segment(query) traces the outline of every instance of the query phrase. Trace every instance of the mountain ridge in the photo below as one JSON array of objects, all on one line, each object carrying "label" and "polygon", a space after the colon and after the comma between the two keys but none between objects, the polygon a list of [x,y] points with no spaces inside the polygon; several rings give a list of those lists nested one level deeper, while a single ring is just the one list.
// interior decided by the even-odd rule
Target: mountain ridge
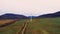
[{"label": "mountain ridge", "polygon": [[51,18],[60,17],[60,11],[57,11],[59,12],[47,14],[41,15],[35,18]]},{"label": "mountain ridge", "polygon": [[15,14],[9,13],[7,13],[2,15],[1,14],[0,19],[26,19],[27,17],[23,15]]},{"label": "mountain ridge", "polygon": [[34,18],[51,18],[60,17],[60,11],[57,12],[48,14],[41,15],[39,16],[28,16],[28,17],[24,15],[15,14],[9,13],[4,14],[0,16],[0,19],[25,19],[29,18],[30,20],[31,17]]}]

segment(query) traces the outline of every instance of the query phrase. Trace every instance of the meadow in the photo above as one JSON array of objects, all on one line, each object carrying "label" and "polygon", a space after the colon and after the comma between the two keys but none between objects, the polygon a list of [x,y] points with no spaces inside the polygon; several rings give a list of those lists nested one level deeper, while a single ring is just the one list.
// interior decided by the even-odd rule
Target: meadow
[{"label": "meadow", "polygon": [[[31,19],[28,19],[29,22],[28,26],[25,32],[25,34],[60,34],[60,18],[36,18],[31,21],[29,21]],[[26,19],[21,19],[23,20],[16,21],[15,23],[5,27],[0,28],[0,34],[16,34],[19,30],[20,29],[21,29],[23,25],[26,21]]]},{"label": "meadow", "polygon": [[33,19],[33,20],[29,25],[28,31],[29,30],[27,34],[60,34],[60,18],[39,18],[37,19]]},{"label": "meadow", "polygon": [[20,28],[21,28],[23,24],[26,20],[22,19],[22,20],[17,21],[14,23],[7,26],[3,27],[0,28],[0,34],[16,34]]}]

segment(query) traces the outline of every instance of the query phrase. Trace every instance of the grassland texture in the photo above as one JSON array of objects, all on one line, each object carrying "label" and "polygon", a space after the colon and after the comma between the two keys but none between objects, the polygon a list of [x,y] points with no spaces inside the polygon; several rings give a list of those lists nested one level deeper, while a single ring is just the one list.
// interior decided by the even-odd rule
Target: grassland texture
[{"label": "grassland texture", "polygon": [[20,20],[15,22],[15,23],[5,27],[0,28],[0,34],[16,34],[16,33],[22,26],[25,21],[24,19]]},{"label": "grassland texture", "polygon": [[33,19],[33,21],[29,23],[29,24],[26,34],[60,34],[60,18],[40,18],[36,19]]},{"label": "grassland texture", "polygon": [[[28,25],[24,34],[60,34],[60,18],[36,18],[36,19],[32,19],[33,20],[28,22]],[[18,21],[15,23],[5,27],[6,27],[0,28],[0,34],[16,34],[16,32],[18,32],[20,28],[22,28],[22,26],[26,22],[26,19]],[[28,20],[29,20],[29,19]],[[21,32],[20,32],[21,33]]]}]

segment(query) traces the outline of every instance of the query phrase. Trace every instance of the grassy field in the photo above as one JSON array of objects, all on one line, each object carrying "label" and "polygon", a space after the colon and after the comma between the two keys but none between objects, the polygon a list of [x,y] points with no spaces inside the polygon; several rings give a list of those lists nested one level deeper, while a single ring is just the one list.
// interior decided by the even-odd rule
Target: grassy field
[{"label": "grassy field", "polygon": [[[30,21],[26,30],[26,34],[60,34],[60,18],[35,18],[37,19],[32,19],[34,20]],[[17,31],[18,33],[19,28],[21,28],[24,22],[25,24],[26,20],[27,19],[23,19],[19,21],[18,21],[15,23],[5,27],[1,28],[0,29],[0,34],[16,34]],[[29,20],[29,19],[28,18],[28,20]]]},{"label": "grassy field", "polygon": [[26,34],[60,34],[60,18],[39,18],[37,19],[33,19],[33,21],[29,24],[28,31],[27,30]]},{"label": "grassy field", "polygon": [[23,23],[27,20],[21,19],[23,20],[20,20],[16,22],[15,23],[8,26],[7,26],[0,28],[0,34],[16,34],[18,30],[22,27]]}]

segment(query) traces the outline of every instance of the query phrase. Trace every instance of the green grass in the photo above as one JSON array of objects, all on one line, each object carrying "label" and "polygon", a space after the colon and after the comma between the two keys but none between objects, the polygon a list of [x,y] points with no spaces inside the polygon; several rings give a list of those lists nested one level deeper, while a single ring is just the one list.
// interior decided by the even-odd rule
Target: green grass
[{"label": "green grass", "polygon": [[22,20],[15,22],[15,23],[5,27],[0,28],[0,34],[16,34],[20,27],[22,27],[23,23],[27,20],[22,19]]},{"label": "green grass", "polygon": [[[27,30],[26,34],[60,34],[60,18],[36,18],[38,19],[33,19],[33,21],[31,22],[29,22],[28,26],[26,32]],[[18,21],[15,23],[5,27],[1,28],[0,29],[0,34],[16,34],[16,31],[17,33],[19,29],[22,25],[22,24],[26,22],[26,19],[21,19],[23,20]],[[29,19],[28,18],[28,20],[29,20]]]},{"label": "green grass", "polygon": [[[40,31],[42,32],[38,34],[41,34],[43,32],[45,34],[60,34],[60,18],[40,18],[38,19],[33,19],[32,23],[28,24],[31,26],[29,26],[31,30],[35,30],[40,32]],[[44,31],[48,32],[46,33],[42,31]],[[36,31],[36,33],[37,33],[37,32]],[[31,32],[31,34],[32,34],[32,33]]]}]

